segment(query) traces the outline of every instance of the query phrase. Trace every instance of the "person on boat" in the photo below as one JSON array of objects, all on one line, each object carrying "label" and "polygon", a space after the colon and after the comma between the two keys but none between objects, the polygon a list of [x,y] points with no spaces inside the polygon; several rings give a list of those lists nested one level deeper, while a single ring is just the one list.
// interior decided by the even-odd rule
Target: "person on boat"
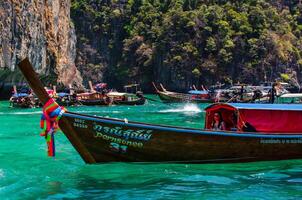
[{"label": "person on boat", "polygon": [[243,101],[244,88],[243,83],[240,88],[240,101]]},{"label": "person on boat", "polygon": [[215,114],[214,112],[214,117],[211,128],[213,129],[211,130],[226,130],[225,122],[223,121],[222,114],[220,112],[216,112]]},{"label": "person on boat", "polygon": [[232,122],[230,130],[233,131],[237,131],[237,128],[238,114],[235,112],[234,111],[230,118],[231,123]]},{"label": "person on boat", "polygon": [[278,82],[274,82],[276,83],[273,83],[271,90],[269,92],[269,103],[273,103],[275,102],[275,98],[280,95],[281,91],[281,84]]},{"label": "person on boat", "polygon": [[256,128],[248,122],[245,122],[242,128],[242,131],[247,132],[257,132]]}]

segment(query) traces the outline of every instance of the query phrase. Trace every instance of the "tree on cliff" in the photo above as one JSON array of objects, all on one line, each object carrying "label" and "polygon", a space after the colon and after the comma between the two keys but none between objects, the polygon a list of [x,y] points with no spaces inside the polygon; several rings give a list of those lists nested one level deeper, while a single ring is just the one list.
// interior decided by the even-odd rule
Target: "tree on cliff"
[{"label": "tree on cliff", "polygon": [[[289,70],[296,71],[299,79],[302,62],[301,56],[302,38],[302,6],[298,0],[294,1],[236,0],[231,1],[213,0],[165,0],[94,1],[90,0],[73,0],[71,13],[78,37],[78,64],[86,71],[92,71],[96,74],[101,74],[97,77],[120,84],[135,81],[148,85],[152,81],[159,81],[178,88],[187,88],[192,84],[211,84],[217,81],[230,82],[239,82],[255,83],[261,81],[270,81]],[[96,70],[98,66],[102,66],[100,70]]]}]

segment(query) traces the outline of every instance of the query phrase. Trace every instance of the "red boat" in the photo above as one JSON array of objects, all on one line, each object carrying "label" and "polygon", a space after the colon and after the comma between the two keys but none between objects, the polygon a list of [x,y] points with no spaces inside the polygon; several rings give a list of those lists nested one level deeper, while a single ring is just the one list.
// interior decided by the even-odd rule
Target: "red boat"
[{"label": "red boat", "polygon": [[[66,111],[59,120],[59,126],[86,163],[123,162],[163,162],[186,163],[213,163],[262,161],[267,160],[298,159],[302,159],[302,105],[252,104],[214,104],[206,108],[206,114],[205,129],[196,129],[141,123],[102,117],[98,117],[74,113]],[[47,103],[50,98],[44,89],[27,59],[18,64],[21,70],[32,88],[43,104]],[[225,130],[211,130],[213,122],[213,118],[216,113],[220,113],[225,124]]]}]

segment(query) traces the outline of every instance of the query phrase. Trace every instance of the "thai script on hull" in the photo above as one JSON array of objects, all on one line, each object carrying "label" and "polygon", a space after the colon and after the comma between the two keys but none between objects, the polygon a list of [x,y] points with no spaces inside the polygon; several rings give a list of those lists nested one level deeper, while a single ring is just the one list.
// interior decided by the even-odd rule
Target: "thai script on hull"
[{"label": "thai script on hull", "polygon": [[150,140],[150,139],[152,135],[152,130],[133,130],[129,129],[125,130],[121,128],[123,127],[108,127],[95,124],[93,128],[96,132],[101,132],[101,133],[110,135],[120,137],[126,140],[132,139],[133,140],[137,140],[146,141]]}]

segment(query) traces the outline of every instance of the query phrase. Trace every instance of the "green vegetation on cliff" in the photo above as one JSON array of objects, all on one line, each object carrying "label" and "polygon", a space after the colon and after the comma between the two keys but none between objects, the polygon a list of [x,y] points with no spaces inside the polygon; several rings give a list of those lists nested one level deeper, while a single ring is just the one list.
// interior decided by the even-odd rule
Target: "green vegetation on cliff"
[{"label": "green vegetation on cliff", "polygon": [[270,1],[260,0],[140,0],[118,1],[72,0],[71,16],[75,26],[78,39],[78,52],[76,64],[80,69],[85,79],[102,79],[111,83],[122,84],[135,81],[148,85],[152,81],[158,81],[175,88],[187,88],[192,84],[212,84],[218,81],[255,83],[266,80],[270,81],[281,75],[296,71],[299,78],[302,65],[302,7],[297,0]]}]

